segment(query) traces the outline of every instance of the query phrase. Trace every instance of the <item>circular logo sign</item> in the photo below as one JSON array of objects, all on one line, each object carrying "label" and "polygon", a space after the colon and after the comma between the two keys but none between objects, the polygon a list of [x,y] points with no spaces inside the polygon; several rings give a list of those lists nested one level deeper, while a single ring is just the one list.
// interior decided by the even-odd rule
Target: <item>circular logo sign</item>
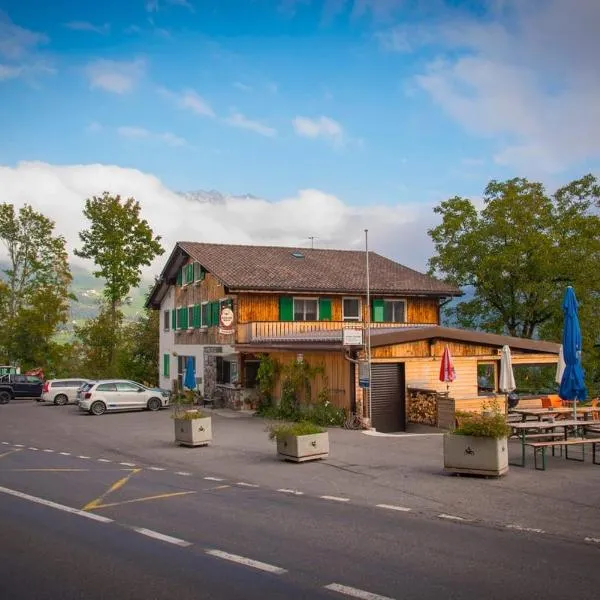
[{"label": "circular logo sign", "polygon": [[221,319],[221,324],[225,327],[230,327],[233,323],[234,319],[234,315],[233,311],[229,308],[224,308],[221,312],[220,321]]}]

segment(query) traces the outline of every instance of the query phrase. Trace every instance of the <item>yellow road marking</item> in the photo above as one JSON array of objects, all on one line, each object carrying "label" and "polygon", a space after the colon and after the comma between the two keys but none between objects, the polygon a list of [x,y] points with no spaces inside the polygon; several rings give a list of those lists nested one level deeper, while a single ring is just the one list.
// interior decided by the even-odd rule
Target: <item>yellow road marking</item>
[{"label": "yellow road marking", "polygon": [[119,489],[125,485],[133,475],[140,472],[142,469],[137,468],[132,470],[127,476],[119,480],[114,483],[101,495],[97,498],[91,501],[82,508],[84,511],[93,509],[94,508],[101,504],[106,497],[113,492]]},{"label": "yellow road marking", "polygon": [[13,449],[2,454],[0,454],[0,458],[2,458],[11,454],[18,452],[22,450],[21,448],[16,448],[18,449]]},{"label": "yellow road marking", "polygon": [[213,488],[210,488],[206,491],[211,491],[223,489],[232,487],[229,485],[221,485]]},{"label": "yellow road marking", "polygon": [[145,497],[133,499],[117,502],[104,504],[97,504],[89,508],[83,510],[93,510],[97,509],[117,506],[125,504],[154,500],[162,499],[185,495],[193,494],[198,493],[195,491],[188,491],[182,492],[168,493],[164,494]]}]

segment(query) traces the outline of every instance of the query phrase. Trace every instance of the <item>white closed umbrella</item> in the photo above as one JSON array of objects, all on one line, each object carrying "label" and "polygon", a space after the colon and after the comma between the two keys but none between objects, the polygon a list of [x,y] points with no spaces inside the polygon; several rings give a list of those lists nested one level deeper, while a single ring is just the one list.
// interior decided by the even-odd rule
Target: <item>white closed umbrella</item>
[{"label": "white closed umbrella", "polygon": [[560,345],[558,361],[556,370],[555,381],[559,386],[562,380],[563,374],[566,366],[563,353],[563,348],[562,344]]},{"label": "white closed umbrella", "polygon": [[[512,365],[512,360],[510,348],[508,345],[504,345],[501,350],[499,386],[500,391],[507,395],[516,389],[516,385]],[[506,396],[506,410],[508,410],[508,399]]]}]

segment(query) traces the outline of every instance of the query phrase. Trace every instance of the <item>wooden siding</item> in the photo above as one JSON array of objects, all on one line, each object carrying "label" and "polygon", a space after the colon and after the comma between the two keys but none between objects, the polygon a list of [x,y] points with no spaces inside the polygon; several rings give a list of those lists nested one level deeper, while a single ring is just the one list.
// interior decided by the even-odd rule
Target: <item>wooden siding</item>
[{"label": "wooden siding", "polygon": [[430,357],[440,361],[446,345],[448,347],[453,358],[464,356],[488,356],[498,360],[499,356],[496,348],[465,343],[455,342],[447,342],[443,340],[424,340],[420,341],[374,348],[372,349],[372,358]]},{"label": "wooden siding", "polygon": [[[239,297],[239,323],[279,321],[279,295],[241,293]],[[434,298],[407,298],[397,298],[407,301],[407,323],[439,324],[438,319],[438,300]],[[357,296],[348,296],[330,295],[324,294],[308,294],[304,297],[318,297],[331,299],[332,309],[332,321],[343,321],[343,297],[359,297]],[[368,319],[366,297],[361,297],[363,321]],[[302,294],[289,294],[295,297],[302,297]]]},{"label": "wooden siding", "polygon": [[[311,352],[303,354],[303,360],[313,366],[323,365],[325,369],[325,377],[317,376],[311,386],[312,402],[316,401],[318,393],[327,386],[330,392],[330,400],[333,405],[350,410],[351,400],[350,365],[341,352]],[[271,352],[270,356],[282,364],[286,364],[296,360],[296,353],[290,352]],[[280,382],[278,380],[274,392],[274,397],[279,399],[281,393]]]}]

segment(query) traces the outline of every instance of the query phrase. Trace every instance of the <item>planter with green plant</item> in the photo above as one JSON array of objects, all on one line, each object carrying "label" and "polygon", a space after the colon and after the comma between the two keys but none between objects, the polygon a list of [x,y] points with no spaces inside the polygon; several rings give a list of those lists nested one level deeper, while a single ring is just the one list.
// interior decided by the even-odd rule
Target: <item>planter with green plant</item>
[{"label": "planter with green plant", "polygon": [[470,474],[493,476],[500,476],[508,472],[508,446],[507,441],[510,429],[506,422],[505,415],[500,411],[486,409],[482,414],[457,412],[456,417],[457,426],[454,431],[444,435],[444,470],[451,473]]},{"label": "planter with green plant", "polygon": [[278,454],[282,459],[294,462],[304,462],[328,457],[329,453],[329,443],[328,432],[324,428],[308,422],[299,422],[297,423],[281,423],[268,426],[269,438],[276,441]]},{"label": "planter with green plant", "polygon": [[193,394],[187,392],[182,396],[178,397],[171,402],[172,410],[172,418],[174,422],[175,441],[180,445],[189,446],[207,446],[212,440],[212,418],[194,406],[193,402],[194,398]]}]

